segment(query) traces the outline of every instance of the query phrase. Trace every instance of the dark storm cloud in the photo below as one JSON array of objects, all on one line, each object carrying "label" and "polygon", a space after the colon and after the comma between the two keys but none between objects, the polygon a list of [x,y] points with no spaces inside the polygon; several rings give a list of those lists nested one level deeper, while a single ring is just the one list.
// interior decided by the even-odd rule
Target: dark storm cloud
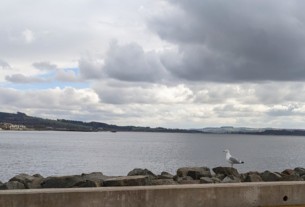
[{"label": "dark storm cloud", "polygon": [[145,52],[141,46],[135,43],[131,43],[126,45],[119,45],[116,43],[112,43],[105,59],[105,64],[103,68],[104,72],[111,78],[123,81],[138,82],[152,82],[159,81],[162,77],[163,68],[158,56],[155,52]]},{"label": "dark storm cloud", "polygon": [[253,0],[233,0],[229,1],[223,0],[167,0],[175,8],[172,12],[152,18],[148,21],[149,28],[156,32],[161,38],[179,46],[179,50],[175,52],[167,53],[162,56],[162,62],[167,69],[175,76],[183,79],[200,81],[200,80],[221,82],[250,81],[263,81],[267,80],[278,81],[286,81],[305,80],[305,13],[301,11],[305,4],[303,1]]}]

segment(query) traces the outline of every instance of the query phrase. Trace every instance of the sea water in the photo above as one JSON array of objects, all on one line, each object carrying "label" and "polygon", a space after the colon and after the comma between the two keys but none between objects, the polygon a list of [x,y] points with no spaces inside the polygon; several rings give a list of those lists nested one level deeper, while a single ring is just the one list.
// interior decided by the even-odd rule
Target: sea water
[{"label": "sea water", "polygon": [[229,149],[232,155],[244,161],[244,165],[235,165],[239,172],[268,170],[275,171],[281,171],[288,168],[293,168],[298,166],[305,167],[305,136],[269,136],[217,134],[183,133],[163,133],[119,132],[115,133],[107,132],[69,132],[47,131],[0,131],[0,180],[3,182],[20,173],[34,174],[38,173],[45,177],[50,176],[71,175],[94,172],[101,172],[107,175],[125,175],[134,168],[146,168],[157,174],[166,171],[175,174],[177,168],[191,166],[206,166],[210,168],[221,166],[231,166],[225,160],[224,149]]}]

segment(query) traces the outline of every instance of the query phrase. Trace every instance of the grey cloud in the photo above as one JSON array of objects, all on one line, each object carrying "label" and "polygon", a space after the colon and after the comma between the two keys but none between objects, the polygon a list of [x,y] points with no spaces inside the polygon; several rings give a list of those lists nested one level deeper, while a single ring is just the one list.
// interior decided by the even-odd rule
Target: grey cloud
[{"label": "grey cloud", "polygon": [[87,79],[98,79],[103,77],[103,62],[98,60],[91,59],[85,58],[83,58],[78,61],[78,65],[82,78]]},{"label": "grey cloud", "polygon": [[141,82],[156,82],[161,80],[164,76],[163,72],[163,67],[161,63],[157,54],[153,52],[145,52],[142,47],[135,43],[131,43],[126,45],[121,46],[116,43],[112,43],[105,59],[105,64],[103,69],[107,75],[111,78],[117,79],[122,81]]},{"label": "grey cloud", "polygon": [[264,0],[253,1],[235,0],[231,1],[221,0],[204,0],[200,1],[194,0],[168,0],[169,3],[177,7],[176,11],[166,15],[162,15],[149,19],[148,23],[149,27],[154,31],[163,39],[178,45],[180,50],[176,53],[166,54],[162,57],[162,61],[166,68],[175,76],[182,79],[200,81],[200,80],[222,82],[265,81],[269,80],[276,81],[286,81],[305,80],[305,61],[304,57],[305,53],[305,14],[299,9],[305,7],[304,2],[295,0],[289,1]]},{"label": "grey cloud", "polygon": [[[258,111],[252,110],[254,109],[248,106],[242,106],[244,107],[237,106],[233,104],[223,104],[225,105],[213,107],[213,110],[218,117],[232,118],[236,118],[237,119],[243,117],[254,117],[259,115]],[[262,115],[261,113],[260,115]]]},{"label": "grey cloud", "polygon": [[272,116],[294,116],[298,115],[300,116],[304,114],[304,112],[302,112],[298,111],[299,107],[300,106],[294,105],[287,105],[289,106],[272,107],[267,111],[267,115]]},{"label": "grey cloud", "polygon": [[80,81],[79,78],[76,73],[72,70],[57,70],[55,75],[55,79],[59,81],[66,82],[76,82]]},{"label": "grey cloud", "polygon": [[103,103],[114,104],[129,104],[134,103],[145,104],[152,103],[153,99],[144,89],[140,87],[134,88],[136,87],[131,87],[133,88],[106,88],[98,89],[96,90],[99,95],[100,98]]},{"label": "grey cloud", "polygon": [[156,95],[157,90],[152,87],[147,87],[143,85],[129,85],[129,84],[122,86],[116,86],[112,85],[105,83],[107,84],[96,84],[94,87],[96,92],[99,96],[102,103],[113,104],[119,105],[122,104],[147,104],[158,103],[158,101]]},{"label": "grey cloud", "polygon": [[27,76],[26,76],[22,74],[12,74],[14,75],[7,76],[4,78],[8,81],[14,83],[30,84],[33,83],[48,82],[49,80],[37,77]]},{"label": "grey cloud", "polygon": [[58,66],[47,61],[42,61],[44,62],[36,62],[32,64],[34,67],[40,70],[54,70],[59,69],[56,67]]},{"label": "grey cloud", "polygon": [[266,113],[270,116],[290,116],[294,114],[292,110],[290,109],[273,109],[269,111]]},{"label": "grey cloud", "polygon": [[273,83],[275,82],[271,83],[259,84],[255,86],[253,95],[254,99],[254,102],[263,104],[268,105],[282,104],[297,103],[304,103],[305,101],[305,87],[304,83],[297,83],[299,82],[293,83]]}]

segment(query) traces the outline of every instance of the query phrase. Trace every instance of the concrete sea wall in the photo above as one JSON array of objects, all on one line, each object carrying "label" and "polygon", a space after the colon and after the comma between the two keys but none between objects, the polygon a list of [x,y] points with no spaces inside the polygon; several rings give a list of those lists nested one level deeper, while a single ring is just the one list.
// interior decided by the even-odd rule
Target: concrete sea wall
[{"label": "concrete sea wall", "polygon": [[305,181],[294,182],[271,182],[249,183],[208,184],[204,185],[199,184],[175,185],[149,186],[121,187],[93,188],[46,189],[8,190],[0,192],[0,206],[3,207],[233,207],[256,206],[305,206]]}]

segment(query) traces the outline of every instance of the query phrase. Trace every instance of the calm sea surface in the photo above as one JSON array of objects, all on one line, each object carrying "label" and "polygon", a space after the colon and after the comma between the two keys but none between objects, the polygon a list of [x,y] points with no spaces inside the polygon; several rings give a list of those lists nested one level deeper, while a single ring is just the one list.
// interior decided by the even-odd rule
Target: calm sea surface
[{"label": "calm sea surface", "polygon": [[245,164],[236,166],[241,173],[252,170],[262,171],[267,170],[278,171],[299,166],[305,167],[305,137],[283,136],[225,135],[190,134],[170,133],[145,133],[123,132],[112,133],[108,132],[87,133],[77,132],[40,132],[36,131],[26,132],[0,131],[0,180],[5,181],[17,174],[22,173],[34,174],[38,173],[44,176],[57,175],[71,175],[98,171],[108,175],[125,175],[134,168],[146,168],[151,170],[156,174],[165,171],[173,173],[180,167],[193,166],[207,166],[211,168],[218,166],[230,166],[225,160],[224,149],[230,149],[232,155],[245,161]]}]

